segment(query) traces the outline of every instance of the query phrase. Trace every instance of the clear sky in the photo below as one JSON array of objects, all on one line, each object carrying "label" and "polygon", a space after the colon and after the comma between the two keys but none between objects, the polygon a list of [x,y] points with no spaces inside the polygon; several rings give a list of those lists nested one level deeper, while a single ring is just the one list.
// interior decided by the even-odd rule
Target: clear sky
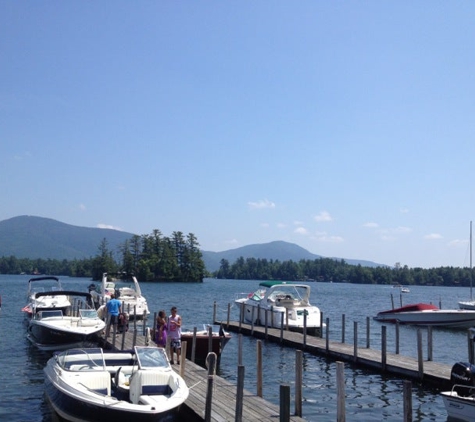
[{"label": "clear sky", "polygon": [[0,221],[20,215],[40,216],[83,227],[109,227],[141,235],[158,229],[167,237],[174,231],[195,234],[203,250],[219,251],[277,240],[293,242],[321,256],[368,260],[393,266],[396,262],[413,267],[468,266],[470,262],[470,221],[475,218],[475,2],[471,1],[119,1],[4,1],[0,2]]}]

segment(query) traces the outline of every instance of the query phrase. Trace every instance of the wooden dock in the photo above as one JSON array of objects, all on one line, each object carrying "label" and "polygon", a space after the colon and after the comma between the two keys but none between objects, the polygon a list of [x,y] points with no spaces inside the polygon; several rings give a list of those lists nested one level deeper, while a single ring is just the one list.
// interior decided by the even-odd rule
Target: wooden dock
[{"label": "wooden dock", "polygon": [[[183,377],[190,390],[189,396],[179,414],[186,420],[192,422],[205,420],[205,413],[208,390],[208,371],[189,360],[184,360]],[[234,422],[236,418],[236,400],[237,386],[215,375],[213,381],[211,408],[211,422]],[[244,389],[243,397],[242,416],[242,421],[278,421],[280,417],[279,406],[271,403],[260,397]],[[129,331],[125,333],[116,334],[115,341],[113,334],[107,339],[103,339],[103,348],[132,349],[134,345],[143,346],[147,345],[147,336],[138,331]],[[290,421],[295,422],[305,421],[305,419],[295,416],[290,416]],[[173,369],[180,373],[181,366],[173,364]],[[149,345],[156,345],[151,339]]]},{"label": "wooden dock", "polygon": [[215,324],[221,324],[227,330],[282,344],[312,354],[329,358],[333,360],[347,362],[352,365],[366,367],[382,373],[390,374],[399,377],[444,388],[451,388],[450,378],[451,366],[426,360],[422,362],[418,359],[372,349],[351,344],[329,341],[325,338],[305,335],[301,333],[284,330],[254,326],[240,322],[215,321]]}]

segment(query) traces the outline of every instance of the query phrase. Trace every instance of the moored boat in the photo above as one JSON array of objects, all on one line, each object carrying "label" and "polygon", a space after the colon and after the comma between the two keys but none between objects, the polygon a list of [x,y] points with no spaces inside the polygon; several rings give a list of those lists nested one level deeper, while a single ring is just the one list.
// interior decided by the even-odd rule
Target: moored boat
[{"label": "moored boat", "polygon": [[156,347],[142,347],[136,346],[133,351],[105,351],[101,348],[79,349],[71,349],[56,355],[48,361],[44,370],[46,395],[56,412],[63,418],[69,421],[100,422],[106,421],[123,422],[167,422],[175,420],[181,406],[189,395],[189,390],[184,380],[172,370],[164,350]]},{"label": "moored boat", "polygon": [[451,372],[452,389],[448,391],[442,391],[441,393],[448,416],[452,420],[467,422],[471,422],[475,420],[475,366],[467,362],[458,362],[453,365]]},{"label": "moored boat", "polygon": [[[27,317],[31,317],[33,313],[42,310],[59,310],[63,311],[72,305],[67,295],[58,294],[63,290],[60,279],[54,276],[43,276],[29,279],[27,290],[27,304],[22,309]],[[37,293],[47,293],[38,296]]]},{"label": "moored boat", "polygon": [[416,303],[393,309],[380,312],[373,319],[380,322],[385,322],[424,326],[433,326],[455,328],[469,328],[475,326],[475,311],[468,310],[454,309],[443,310],[432,304],[422,303]]},{"label": "moored boat", "polygon": [[120,273],[116,274],[112,274],[104,273],[100,285],[91,284],[88,289],[92,296],[96,309],[109,301],[111,294],[115,294],[115,298],[121,301],[123,305],[123,311],[127,313],[130,319],[143,319],[144,315],[149,315],[150,313],[146,299],[142,294],[139,282],[135,276]]},{"label": "moored boat", "polygon": [[[187,351],[186,355],[187,359],[191,359],[192,357],[193,342],[195,337],[195,362],[200,363],[205,363],[208,353],[212,352],[216,354],[218,361],[226,344],[233,337],[220,326],[218,330],[214,330],[218,327],[204,324],[202,329],[196,331],[196,338],[195,335],[194,330],[182,330],[181,341],[187,343]],[[210,328],[211,327],[211,342],[209,337]]]},{"label": "moored boat", "polygon": [[[82,347],[98,341],[105,327],[105,322],[99,318],[97,312],[92,306],[91,295],[84,292],[66,291],[58,292],[58,296],[65,295],[69,300],[73,300],[73,305],[64,309],[53,309],[33,308],[32,316],[28,322],[27,335],[28,340],[41,350],[62,350],[73,347]],[[48,295],[49,292],[35,294],[35,299],[39,299],[44,295]]]},{"label": "moored boat", "polygon": [[257,290],[245,296],[236,299],[235,303],[240,310],[240,320],[246,322],[276,328],[284,327],[290,330],[303,332],[305,326],[308,333],[315,333],[322,328],[321,314],[319,308],[310,304],[310,285],[290,282],[272,281],[266,281],[260,283]]}]

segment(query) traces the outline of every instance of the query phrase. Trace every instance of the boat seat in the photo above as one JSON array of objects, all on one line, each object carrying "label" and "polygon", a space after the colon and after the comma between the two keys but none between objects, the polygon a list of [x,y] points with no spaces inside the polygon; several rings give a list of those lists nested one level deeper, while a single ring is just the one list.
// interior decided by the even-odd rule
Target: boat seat
[{"label": "boat seat", "polygon": [[137,404],[141,401],[141,396],[151,396],[158,395],[167,396],[171,395],[173,391],[169,383],[171,374],[168,372],[161,372],[146,370],[139,370],[130,377],[130,399],[132,403]]},{"label": "boat seat", "polygon": [[100,394],[106,395],[110,396],[111,392],[111,378],[109,372],[105,371],[91,371],[85,377],[81,378],[79,383],[88,389]]}]

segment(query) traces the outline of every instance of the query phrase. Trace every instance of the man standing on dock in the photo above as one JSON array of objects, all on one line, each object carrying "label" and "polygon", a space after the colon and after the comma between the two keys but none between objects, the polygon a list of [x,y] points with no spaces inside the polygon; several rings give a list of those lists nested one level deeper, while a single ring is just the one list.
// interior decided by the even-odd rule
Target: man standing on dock
[{"label": "man standing on dock", "polygon": [[181,344],[181,332],[182,320],[181,316],[177,314],[177,308],[172,306],[171,310],[171,314],[168,319],[168,325],[167,329],[168,333],[167,341],[169,341],[170,347],[170,363],[174,365],[174,352],[176,352],[177,358],[177,364],[180,364]]},{"label": "man standing on dock", "polygon": [[[110,300],[106,303],[106,307],[108,314],[107,318],[106,339],[110,333],[110,329],[111,325],[117,326],[119,318],[119,314],[121,313],[121,302],[117,299],[115,299],[115,295],[111,294]],[[118,332],[116,328],[114,332]]]}]

